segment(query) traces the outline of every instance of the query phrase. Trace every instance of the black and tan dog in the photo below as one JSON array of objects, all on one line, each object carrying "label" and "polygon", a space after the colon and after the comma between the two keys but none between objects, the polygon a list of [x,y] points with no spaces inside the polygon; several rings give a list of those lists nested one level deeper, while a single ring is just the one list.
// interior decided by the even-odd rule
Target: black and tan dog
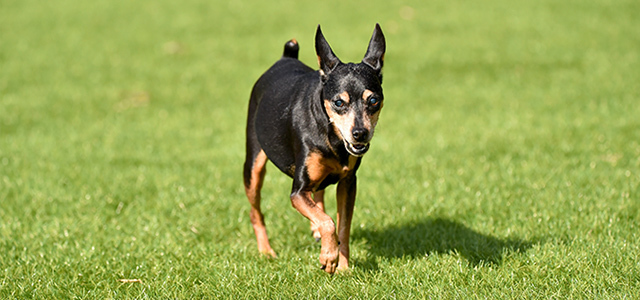
[{"label": "black and tan dog", "polygon": [[[320,261],[324,270],[329,273],[348,268],[350,229],[356,193],[356,173],[362,157],[368,150],[383,102],[381,70],[385,51],[385,38],[377,23],[362,63],[342,63],[333,52],[318,26],[315,39],[315,43],[320,69],[316,72],[298,60],[298,44],[294,39],[286,43],[283,56],[259,78],[253,88],[250,99],[246,135],[246,160],[244,166],[244,181],[246,193],[251,205],[250,217],[256,235],[259,251],[273,257],[277,256],[268,241],[263,215],[260,209],[260,193],[266,169],[266,163],[269,159],[282,171],[293,178],[293,185],[290,197],[291,203],[301,214],[310,220],[314,237],[321,240]],[[337,226],[324,210],[324,190],[328,185],[337,183]]]}]

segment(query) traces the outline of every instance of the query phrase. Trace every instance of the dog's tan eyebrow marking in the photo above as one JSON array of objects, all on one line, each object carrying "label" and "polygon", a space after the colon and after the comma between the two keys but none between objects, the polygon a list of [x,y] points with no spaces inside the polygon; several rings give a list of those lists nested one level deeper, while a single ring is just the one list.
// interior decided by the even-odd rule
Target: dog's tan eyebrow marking
[{"label": "dog's tan eyebrow marking", "polygon": [[373,93],[373,92],[367,89],[363,92],[362,98],[363,100],[367,100]]},{"label": "dog's tan eyebrow marking", "polygon": [[348,103],[350,102],[350,98],[348,92],[345,91],[340,94],[339,95],[340,99],[341,99],[346,102]]}]

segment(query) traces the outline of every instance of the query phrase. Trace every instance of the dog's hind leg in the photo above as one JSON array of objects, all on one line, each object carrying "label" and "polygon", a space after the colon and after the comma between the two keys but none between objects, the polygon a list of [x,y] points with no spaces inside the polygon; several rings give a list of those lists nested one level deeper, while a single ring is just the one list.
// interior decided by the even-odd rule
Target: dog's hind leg
[{"label": "dog's hind leg", "polygon": [[263,215],[260,208],[261,196],[261,190],[266,170],[267,156],[261,149],[257,154],[253,155],[247,152],[247,159],[244,166],[244,173],[245,191],[248,199],[251,205],[250,218],[256,237],[259,251],[262,253],[272,257],[276,257],[276,254],[271,247],[268,238]]},{"label": "dog's hind leg", "polygon": [[250,218],[256,237],[259,251],[271,257],[276,257],[276,254],[271,247],[268,238],[263,215],[260,208],[261,196],[261,190],[266,170],[266,164],[268,159],[258,141],[254,126],[255,118],[255,113],[258,102],[252,92],[249,108],[246,136],[246,157],[244,165],[244,184],[247,197],[251,205]]}]

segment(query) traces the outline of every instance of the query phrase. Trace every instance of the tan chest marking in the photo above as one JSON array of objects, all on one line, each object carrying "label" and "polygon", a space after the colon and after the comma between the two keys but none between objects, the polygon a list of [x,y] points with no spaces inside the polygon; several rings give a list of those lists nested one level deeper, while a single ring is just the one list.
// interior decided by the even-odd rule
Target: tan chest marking
[{"label": "tan chest marking", "polygon": [[317,152],[312,152],[307,158],[305,162],[306,169],[312,186],[316,186],[322,182],[328,175],[333,174],[338,175],[340,179],[345,177],[354,169],[357,162],[357,158],[352,156],[349,157],[348,165],[344,166],[339,163],[336,159],[330,158],[326,158]]}]

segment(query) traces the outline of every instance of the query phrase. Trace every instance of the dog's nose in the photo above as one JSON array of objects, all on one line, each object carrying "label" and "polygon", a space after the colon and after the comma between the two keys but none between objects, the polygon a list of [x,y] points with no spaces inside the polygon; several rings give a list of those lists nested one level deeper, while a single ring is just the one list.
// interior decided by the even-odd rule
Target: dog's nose
[{"label": "dog's nose", "polygon": [[352,131],[352,135],[355,141],[358,142],[366,142],[366,141],[368,134],[368,130],[364,128],[354,128]]}]

